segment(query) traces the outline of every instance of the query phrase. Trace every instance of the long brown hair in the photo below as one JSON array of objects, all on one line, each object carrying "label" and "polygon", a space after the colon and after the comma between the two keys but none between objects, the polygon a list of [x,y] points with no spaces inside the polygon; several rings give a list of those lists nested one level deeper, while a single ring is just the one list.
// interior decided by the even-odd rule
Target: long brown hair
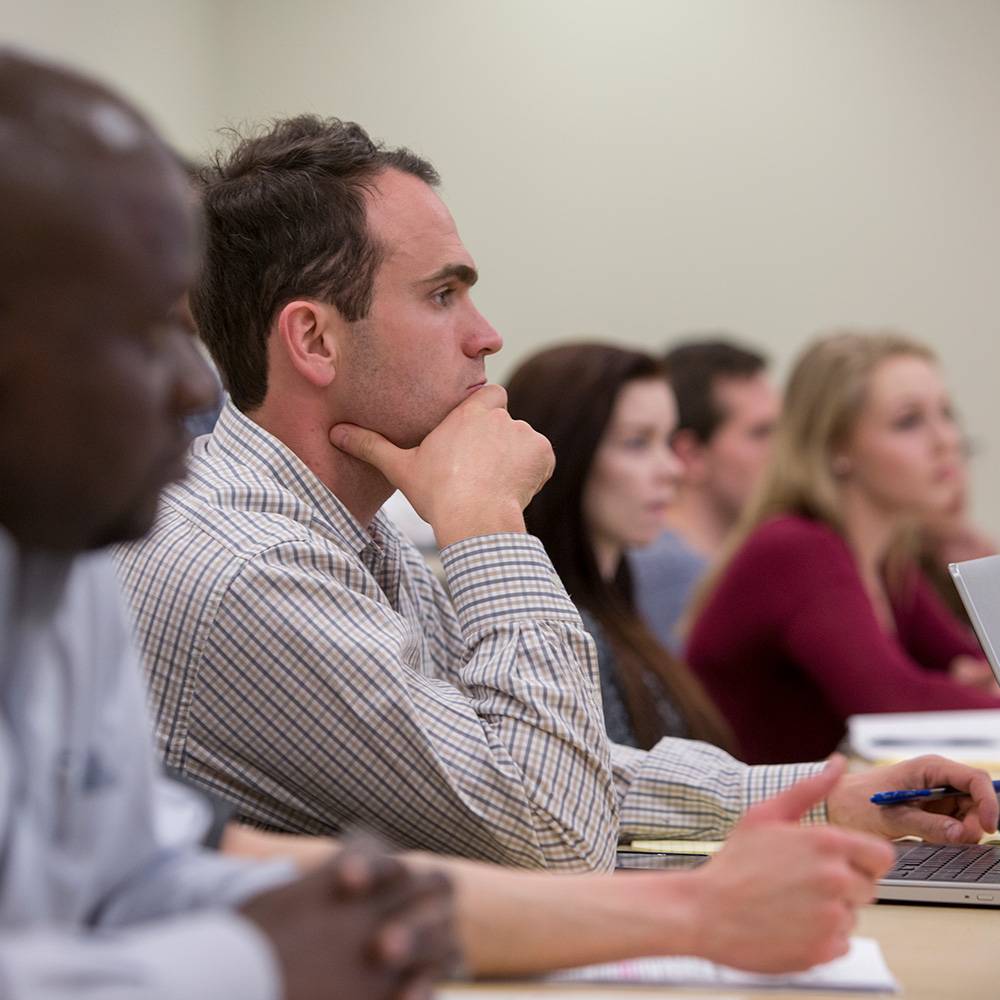
[{"label": "long brown hair", "polygon": [[508,381],[508,409],[513,417],[524,420],[550,440],[557,460],[554,474],[528,507],[525,514],[528,530],[542,541],[572,600],[592,615],[602,627],[615,654],[617,674],[638,744],[649,749],[665,734],[644,675],[651,675],[682,713],[691,737],[729,748],[734,744],[729,728],[691,671],[656,640],[634,609],[632,583],[626,559],[622,559],[614,580],[605,580],[600,573],[582,509],[583,491],[597,450],[622,389],[632,381],[667,378],[660,364],[649,354],[600,343],[575,343],[543,350],[520,365]]}]

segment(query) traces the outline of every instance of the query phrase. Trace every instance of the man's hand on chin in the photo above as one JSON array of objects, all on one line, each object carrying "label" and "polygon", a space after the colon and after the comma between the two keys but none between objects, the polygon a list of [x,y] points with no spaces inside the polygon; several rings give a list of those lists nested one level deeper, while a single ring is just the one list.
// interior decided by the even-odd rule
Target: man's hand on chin
[{"label": "man's hand on chin", "polygon": [[506,392],[501,386],[486,384],[455,407],[415,449],[399,449],[374,431],[343,423],[331,428],[330,441],[335,447],[377,468],[393,486],[401,490],[421,517],[432,525],[440,548],[469,537],[502,532],[524,532],[523,510],[555,468],[550,442],[522,421],[513,421],[506,409]]},{"label": "man's hand on chin", "polygon": [[[983,835],[997,832],[998,800],[989,775],[984,771],[937,756],[927,755],[892,765],[844,776],[827,798],[828,819],[833,823],[894,838],[910,835],[937,843],[976,843]],[[886,807],[872,804],[869,797],[878,792],[936,787],[949,785],[968,794],[945,798],[920,805],[904,804]]]}]

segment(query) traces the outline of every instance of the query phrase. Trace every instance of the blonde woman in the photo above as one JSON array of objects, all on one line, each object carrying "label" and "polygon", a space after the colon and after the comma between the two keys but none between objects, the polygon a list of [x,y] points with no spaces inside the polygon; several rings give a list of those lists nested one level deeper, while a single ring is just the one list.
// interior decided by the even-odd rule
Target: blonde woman
[{"label": "blonde woman", "polygon": [[919,572],[906,544],[910,528],[951,501],[961,469],[960,436],[936,359],[928,348],[899,334],[846,332],[823,338],[804,351],[790,378],[769,471],[735,538],[695,610],[686,657],[734,729],[746,761],[765,763],[820,757],[832,751],[843,737],[846,718],[853,713],[1000,707],[1000,692],[990,681],[975,639],[948,612]]}]

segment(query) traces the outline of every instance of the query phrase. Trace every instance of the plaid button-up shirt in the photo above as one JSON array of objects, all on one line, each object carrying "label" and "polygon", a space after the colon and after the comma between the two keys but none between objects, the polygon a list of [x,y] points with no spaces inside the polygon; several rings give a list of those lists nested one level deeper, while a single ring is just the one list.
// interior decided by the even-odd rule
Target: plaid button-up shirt
[{"label": "plaid button-up shirt", "polygon": [[524,866],[573,869],[611,867],[617,840],[640,836],[721,837],[749,804],[816,770],[818,765],[748,767],[706,744],[666,738],[650,752],[609,745],[604,732],[593,645],[538,540],[526,535],[499,534],[460,541],[441,552],[450,600],[416,551],[381,513],[366,531],[295,454],[228,403],[213,434],[195,441],[188,479],[168,490],[151,535],[115,553],[145,656],[157,736],[165,761],[195,782],[235,802],[243,818],[268,828],[325,835],[358,823],[380,831],[397,844]]}]

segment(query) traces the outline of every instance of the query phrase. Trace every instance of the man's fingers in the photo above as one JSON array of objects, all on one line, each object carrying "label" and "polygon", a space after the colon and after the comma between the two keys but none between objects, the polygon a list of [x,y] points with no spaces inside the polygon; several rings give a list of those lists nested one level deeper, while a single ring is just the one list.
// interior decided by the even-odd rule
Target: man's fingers
[{"label": "man's fingers", "polygon": [[869,835],[852,833],[845,831],[835,831],[849,836],[850,840],[847,846],[847,854],[851,866],[867,879],[876,880],[882,877],[891,868],[895,858],[895,852],[888,842]]},{"label": "man's fingers", "polygon": [[337,424],[331,429],[330,440],[333,445],[342,451],[377,468],[394,486],[408,452],[398,448],[377,432],[349,424]]},{"label": "man's fingers", "polygon": [[460,405],[471,409],[475,408],[486,409],[507,409],[507,393],[505,387],[492,383],[486,383],[465,400]]},{"label": "man's fingers", "polygon": [[[976,770],[968,781],[968,790],[972,799],[972,807],[967,810],[966,819],[970,816],[976,821],[983,832],[992,833],[997,832],[998,822],[1000,815],[1000,804],[990,776],[986,772]],[[955,775],[951,774],[947,779],[949,783],[954,783]]]},{"label": "man's fingers", "polygon": [[819,959],[820,962],[831,961],[848,953],[850,946],[850,936],[855,926],[857,917],[853,908],[845,904],[840,916],[839,925],[829,940],[826,951]]},{"label": "man's fingers", "polygon": [[385,926],[399,922],[419,923],[427,913],[437,913],[442,907],[450,913],[453,908],[451,883],[446,876],[437,872],[414,872],[407,870],[406,876],[383,888],[372,900],[373,908]]},{"label": "man's fingers", "polygon": [[418,915],[403,915],[387,924],[378,931],[372,944],[374,954],[381,963],[400,972],[416,967],[433,966],[443,966],[454,961],[457,956],[453,932],[453,913],[449,905],[437,904],[423,909]]},{"label": "man's fingers", "polygon": [[796,822],[813,807],[825,799],[843,775],[846,767],[846,760],[840,755],[834,755],[822,772],[798,782],[783,792],[751,808],[746,814],[742,823],[749,824],[760,822],[787,821]]},{"label": "man's fingers", "polygon": [[974,812],[981,830],[990,833],[996,832],[1000,807],[990,776],[984,771],[941,757],[931,756],[915,760],[920,767],[922,783],[918,787],[934,787],[948,785],[968,793],[972,801],[956,799],[942,801],[954,804],[953,812],[960,809],[964,816]]},{"label": "man's fingers", "polygon": [[387,854],[377,854],[367,848],[363,850],[345,848],[332,864],[335,894],[342,899],[352,899],[388,889],[394,883],[403,883],[408,876],[407,870],[400,860]]},{"label": "man's fingers", "polygon": [[941,814],[910,806],[891,806],[887,809],[898,810],[893,818],[893,827],[900,832],[895,835],[911,835],[935,843],[951,843],[974,842],[980,838],[970,829],[966,828],[963,822],[946,814]]},{"label": "man's fingers", "polygon": [[413,979],[409,979],[400,984],[398,991],[394,994],[395,1000],[430,1000],[434,995],[436,983],[435,977],[423,975]]}]

